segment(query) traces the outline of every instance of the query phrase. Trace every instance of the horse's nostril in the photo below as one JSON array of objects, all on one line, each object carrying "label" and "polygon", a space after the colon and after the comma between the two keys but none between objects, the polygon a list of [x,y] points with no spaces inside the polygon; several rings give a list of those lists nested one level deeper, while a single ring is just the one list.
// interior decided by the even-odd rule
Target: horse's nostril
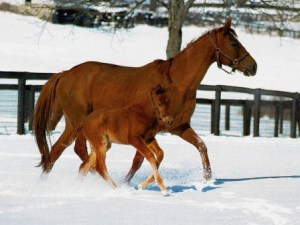
[{"label": "horse's nostril", "polygon": [[256,74],[257,70],[257,64],[255,63],[252,65],[248,65],[246,68],[246,74],[244,75],[250,76],[248,75],[254,76]]},{"label": "horse's nostril", "polygon": [[257,64],[254,64],[252,70],[253,68],[253,74],[256,74],[257,70]]}]

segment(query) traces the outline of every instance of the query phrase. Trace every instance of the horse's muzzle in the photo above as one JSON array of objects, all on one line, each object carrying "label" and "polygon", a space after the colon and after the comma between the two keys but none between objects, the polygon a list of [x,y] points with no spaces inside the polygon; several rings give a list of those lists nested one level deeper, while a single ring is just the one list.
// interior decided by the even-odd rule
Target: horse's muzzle
[{"label": "horse's muzzle", "polygon": [[246,67],[245,71],[243,72],[245,76],[252,76],[256,75],[257,69],[257,65],[256,63],[252,65]]}]

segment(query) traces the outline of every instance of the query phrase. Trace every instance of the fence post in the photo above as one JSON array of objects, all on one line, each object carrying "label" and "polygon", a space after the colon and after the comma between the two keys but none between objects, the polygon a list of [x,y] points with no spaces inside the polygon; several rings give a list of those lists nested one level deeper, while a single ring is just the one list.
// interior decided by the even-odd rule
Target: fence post
[{"label": "fence post", "polygon": [[215,124],[214,120],[215,122],[214,118],[215,110],[214,104],[215,106],[215,101],[213,100],[211,104],[211,122],[210,126],[211,134],[215,133],[214,132],[214,122]]},{"label": "fence post", "polygon": [[25,117],[25,92],[26,84],[26,80],[24,77],[18,79],[18,101],[17,118],[17,134],[21,134],[20,135],[25,133],[25,129],[24,125],[25,121],[24,115]]},{"label": "fence post", "polygon": [[275,113],[274,124],[275,122],[274,127],[274,137],[278,137],[279,131],[279,124],[280,110],[280,106],[277,104],[275,107]]},{"label": "fence post", "polygon": [[255,91],[254,98],[254,111],[253,128],[253,137],[257,137],[259,136],[259,132],[260,116],[260,109],[261,95],[261,91],[262,90],[258,89]]},{"label": "fence post", "polygon": [[300,137],[300,97],[298,93],[298,101],[297,105],[298,103],[297,107],[298,105],[297,110],[298,110],[297,115],[298,130],[298,137]]},{"label": "fence post", "polygon": [[296,126],[298,114],[297,115],[298,110],[297,107],[298,109],[298,93],[295,93],[295,94],[292,101],[291,116],[291,122],[290,129],[291,127],[290,136],[292,138],[296,138],[296,134],[297,124]]},{"label": "fence post", "polygon": [[243,136],[246,136],[250,135],[250,130],[251,124],[250,126],[251,120],[251,108],[247,103],[247,101],[243,106]]},{"label": "fence post", "polygon": [[279,133],[282,134],[283,134],[283,127],[284,113],[284,107],[282,106],[280,107],[279,118],[280,122],[279,127]]},{"label": "fence post", "polygon": [[230,130],[230,104],[226,104],[225,113],[225,130]]},{"label": "fence post", "polygon": [[35,88],[32,84],[30,87],[29,94],[29,98],[28,96],[29,101],[28,101],[29,117],[29,125],[28,129],[31,130],[32,130],[33,113],[34,111],[35,95]]},{"label": "fence post", "polygon": [[216,86],[215,96],[214,113],[214,135],[219,136],[220,134],[220,118],[221,102],[221,93],[222,87],[220,86]]}]

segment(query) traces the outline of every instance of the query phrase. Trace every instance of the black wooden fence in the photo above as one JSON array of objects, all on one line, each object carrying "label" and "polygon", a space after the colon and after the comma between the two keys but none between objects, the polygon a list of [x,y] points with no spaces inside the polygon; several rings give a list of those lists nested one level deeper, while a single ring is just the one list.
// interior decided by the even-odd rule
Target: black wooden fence
[{"label": "black wooden fence", "polygon": [[[198,89],[201,91],[207,91],[214,92],[214,97],[210,99],[208,98],[197,98],[197,104],[207,104],[211,106],[211,111],[210,122],[211,132],[215,135],[220,135],[220,126],[221,106],[225,106],[225,130],[230,130],[230,106],[242,106],[243,121],[242,132],[244,136],[250,135],[251,122],[251,118],[253,118],[253,136],[256,137],[261,135],[259,133],[260,129],[261,107],[267,107],[274,111],[274,137],[278,137],[278,134],[283,132],[282,126],[284,117],[283,112],[287,110],[290,112],[290,137],[295,138],[297,137],[297,125],[298,127],[298,136],[300,136],[300,93],[295,93],[271,90],[245,88],[241,87],[225,86],[200,85]],[[0,90],[18,90],[17,121],[17,134],[25,134],[25,122],[29,121],[28,129],[31,130],[32,126],[32,114],[35,102],[35,93],[40,92],[42,85],[25,84],[27,81],[34,80],[47,80],[53,73],[10,72],[0,72],[0,79],[16,79],[18,80],[17,84],[0,84]],[[226,93],[247,94],[253,96],[251,99],[240,98],[230,99],[222,98],[222,93]],[[261,96],[272,96],[268,100],[264,100]]]}]

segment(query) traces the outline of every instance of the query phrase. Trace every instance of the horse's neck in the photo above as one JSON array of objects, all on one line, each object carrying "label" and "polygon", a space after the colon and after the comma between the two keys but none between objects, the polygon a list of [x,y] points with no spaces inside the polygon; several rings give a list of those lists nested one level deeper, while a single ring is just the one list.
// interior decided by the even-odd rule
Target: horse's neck
[{"label": "horse's neck", "polygon": [[173,59],[172,65],[170,71],[171,77],[173,82],[177,88],[182,90],[193,89],[197,89],[197,88],[201,82],[210,66],[214,61],[214,56],[213,58],[214,51],[213,47],[208,38],[208,33],[198,39],[192,43],[185,49],[176,55]]},{"label": "horse's neck", "polygon": [[156,118],[154,110],[152,101],[149,93],[148,92],[145,94],[143,94],[142,99],[141,97],[140,101],[135,104],[132,105],[132,106],[137,113],[142,115],[145,118],[150,119],[148,120],[154,119]]}]

